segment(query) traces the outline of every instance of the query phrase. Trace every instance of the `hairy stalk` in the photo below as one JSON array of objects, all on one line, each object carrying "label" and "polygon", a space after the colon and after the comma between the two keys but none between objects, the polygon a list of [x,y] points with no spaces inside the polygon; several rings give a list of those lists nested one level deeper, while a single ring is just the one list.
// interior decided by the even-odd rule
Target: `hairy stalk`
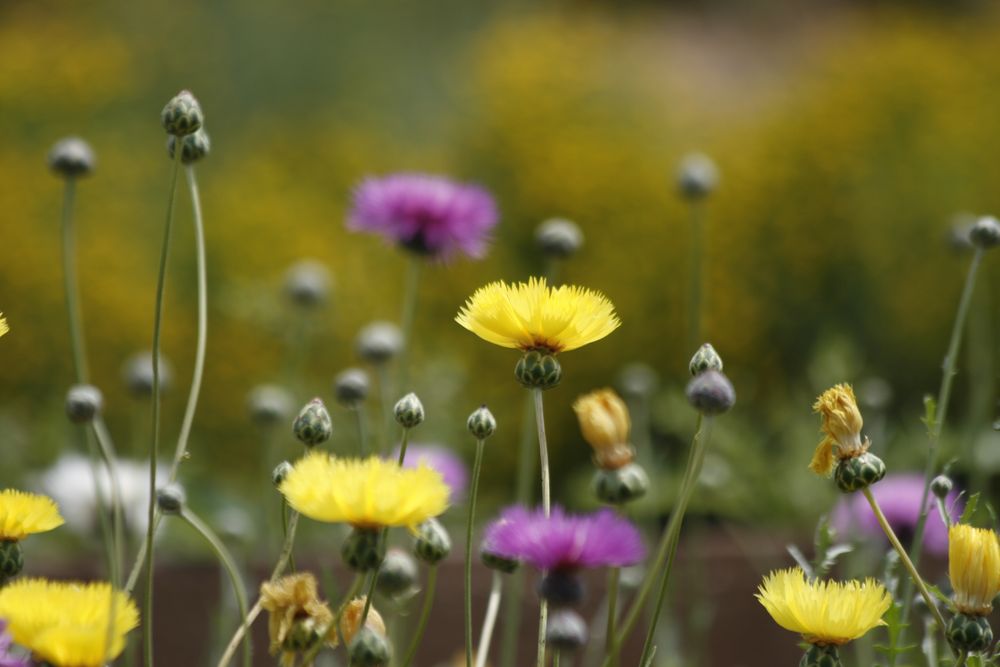
[{"label": "hairy stalk", "polygon": [[404,289],[404,298],[402,306],[401,319],[402,345],[398,362],[398,393],[404,394],[409,391],[409,375],[414,322],[417,306],[420,278],[422,270],[423,260],[417,256],[412,256],[409,261]]},{"label": "hairy stalk", "polygon": [[435,596],[437,576],[437,565],[431,565],[428,569],[426,589],[424,596],[424,601],[416,629],[409,645],[402,663],[402,667],[410,667],[422,640],[426,627],[428,623]]},{"label": "hairy stalk", "polygon": [[[541,479],[543,512],[546,517],[550,517],[551,507],[550,474],[544,416],[544,409],[542,389],[537,388],[533,390],[540,460]],[[544,598],[540,600],[538,647],[536,667],[545,667],[547,614],[547,602]]]},{"label": "hairy stalk", "polygon": [[503,585],[503,577],[499,571],[493,571],[491,590],[475,657],[475,667],[485,667],[489,652],[493,633],[501,601]]},{"label": "hairy stalk", "polygon": [[702,305],[702,278],[703,270],[702,265],[703,239],[702,206],[697,202],[691,202],[690,207],[690,227],[691,241],[690,254],[691,270],[689,290],[690,289],[688,308],[688,349],[696,349],[702,340],[701,333]]},{"label": "hairy stalk", "polygon": [[472,609],[472,547],[473,529],[480,474],[481,473],[484,445],[484,439],[477,439],[476,452],[472,474],[472,479],[466,530],[465,559],[465,593],[464,598],[466,667],[473,667]]}]

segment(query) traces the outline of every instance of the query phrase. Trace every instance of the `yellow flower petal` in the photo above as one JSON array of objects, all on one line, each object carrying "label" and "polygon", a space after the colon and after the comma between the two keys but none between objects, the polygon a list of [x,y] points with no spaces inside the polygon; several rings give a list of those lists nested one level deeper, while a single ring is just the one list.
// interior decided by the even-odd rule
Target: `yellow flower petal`
[{"label": "yellow flower petal", "polygon": [[0,312],[0,338],[4,335],[9,332],[9,326],[7,322],[6,318],[4,318],[2,312]]},{"label": "yellow flower petal", "polygon": [[21,540],[27,535],[51,530],[63,524],[63,520],[54,501],[46,496],[10,489],[0,490],[0,540]]},{"label": "yellow flower petal", "polygon": [[820,395],[814,405],[813,410],[821,415],[822,421],[821,430],[826,436],[817,447],[809,467],[816,474],[828,476],[833,470],[836,459],[845,459],[859,456],[868,450],[869,442],[861,438],[863,422],[853,390],[849,384],[837,384]]},{"label": "yellow flower petal", "polygon": [[976,528],[962,524],[953,524],[949,530],[949,576],[954,592],[954,601],[957,608],[964,613],[975,615],[987,615],[992,609],[992,601],[1000,592],[1000,543],[997,535],[993,530]]}]

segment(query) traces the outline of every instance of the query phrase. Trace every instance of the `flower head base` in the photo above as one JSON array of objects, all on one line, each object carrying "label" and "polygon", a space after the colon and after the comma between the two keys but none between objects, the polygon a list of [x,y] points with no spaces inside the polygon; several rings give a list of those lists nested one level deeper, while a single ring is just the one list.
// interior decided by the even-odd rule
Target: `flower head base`
[{"label": "flower head base", "polygon": [[314,646],[316,641],[321,641],[331,646],[336,646],[337,636],[333,615],[327,604],[319,599],[317,583],[312,573],[301,572],[261,585],[261,607],[269,612],[270,655],[282,652],[281,662],[283,666],[292,665],[297,654]]},{"label": "flower head base", "polygon": [[875,627],[886,624],[881,618],[891,605],[891,597],[883,585],[871,578],[862,582],[854,580],[845,582],[825,581],[809,581],[800,567],[774,571],[765,578],[756,597],[779,626],[802,635],[806,642],[817,645],[840,645],[862,636]]},{"label": "flower head base", "polygon": [[375,457],[364,459],[339,459],[324,452],[314,451],[297,461],[279,488],[292,508],[315,520],[329,522],[343,522],[362,528],[405,526],[413,530],[420,523],[444,512],[448,503],[448,489],[439,472],[421,464],[415,469],[401,469],[394,463]]},{"label": "flower head base", "polygon": [[621,325],[610,301],[600,293],[576,286],[548,287],[544,278],[530,278],[527,283],[508,284],[502,281],[491,283],[477,290],[459,312],[456,322],[483,339],[500,346],[525,350],[543,350],[549,353],[556,353],[575,349],[605,337]]},{"label": "flower head base", "polygon": [[[58,582],[28,578],[10,583],[0,591],[0,617],[6,619],[9,632],[15,642],[31,650],[33,654],[55,667],[99,667],[118,656],[124,648],[126,633],[138,625],[138,612],[134,603],[126,593],[116,591],[107,583]],[[109,616],[111,595],[115,596],[114,617]],[[107,644],[109,625],[111,643]]]},{"label": "flower head base", "polygon": [[857,457],[867,452],[870,444],[867,438],[862,441],[861,432],[863,422],[854,393],[849,384],[838,384],[824,392],[817,400],[812,409],[823,417],[821,429],[825,436],[816,449],[809,467],[815,474],[828,476],[832,473],[837,461]]},{"label": "flower head base", "polygon": [[503,511],[499,519],[486,528],[483,549],[506,559],[526,562],[540,570],[569,569],[612,566],[617,567],[633,565],[641,561],[646,554],[639,531],[628,521],[607,510],[588,515],[569,515],[558,506],[552,508],[551,515],[547,519],[541,509],[530,511],[521,506],[513,506]]},{"label": "flower head base", "polygon": [[1000,593],[1000,544],[996,533],[989,529],[979,529],[963,524],[953,524],[949,530],[949,576],[954,592],[954,602],[958,610],[966,615],[985,616],[991,612],[993,599]]},{"label": "flower head base", "polygon": [[579,397],[573,405],[584,438],[593,449],[595,463],[604,470],[616,470],[632,462],[635,456],[635,450],[629,442],[630,420],[628,409],[623,400],[612,389],[601,389]]},{"label": "flower head base", "polygon": [[460,184],[445,178],[421,174],[404,174],[364,180],[355,191],[347,225],[349,229],[376,233],[417,254],[434,257],[447,258],[459,252],[475,258],[485,255],[490,231],[497,223],[498,215],[494,200],[487,191],[477,186]]},{"label": "flower head base", "polygon": [[55,502],[47,496],[29,493],[11,489],[0,490],[0,540],[20,540],[30,534],[46,532],[62,525],[64,521]]}]

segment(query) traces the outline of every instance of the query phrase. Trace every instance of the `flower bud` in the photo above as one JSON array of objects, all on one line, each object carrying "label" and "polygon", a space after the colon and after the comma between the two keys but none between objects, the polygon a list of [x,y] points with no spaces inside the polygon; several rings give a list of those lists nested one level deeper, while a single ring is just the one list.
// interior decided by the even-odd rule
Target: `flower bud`
[{"label": "flower bud", "polygon": [[965,651],[973,653],[979,653],[987,650],[992,643],[993,637],[992,629],[987,617],[983,616],[966,614],[958,611],[949,621],[946,635],[950,644],[959,651]]},{"label": "flower bud", "polygon": [[[361,621],[367,598],[362,596],[353,599],[344,606],[341,611],[339,627],[340,634],[345,644],[349,646],[354,640],[361,629]],[[376,633],[382,635],[387,634],[383,619],[372,604],[365,620],[365,627],[369,628]]]},{"label": "flower bud", "polygon": [[0,540],[0,588],[4,585],[11,579],[17,576],[22,571],[24,563],[23,554],[19,541],[13,540]]},{"label": "flower bud", "polygon": [[886,468],[882,460],[869,452],[864,452],[858,456],[842,459],[837,464],[834,475],[837,486],[842,492],[849,493],[866,488],[882,479],[886,473]]},{"label": "flower bud", "polygon": [[250,415],[254,422],[262,426],[270,426],[287,419],[293,409],[293,399],[288,391],[278,385],[258,385],[249,393],[247,402]]},{"label": "flower bud", "polygon": [[275,487],[280,487],[288,475],[293,469],[293,467],[289,461],[282,461],[276,466],[272,472],[272,482]]},{"label": "flower bud", "polygon": [[194,133],[203,125],[203,115],[199,104],[195,97],[187,90],[183,90],[166,104],[161,113],[162,125],[168,134],[182,137]]},{"label": "flower bud", "polygon": [[655,392],[658,384],[658,377],[655,371],[645,363],[631,363],[624,367],[620,373],[618,383],[623,395],[635,399],[647,398]]},{"label": "flower bud", "polygon": [[331,288],[332,280],[329,270],[320,261],[305,259],[297,262],[288,269],[285,275],[284,289],[291,301],[296,305],[307,308],[319,305],[327,299]]},{"label": "flower bud", "polygon": [[385,558],[379,568],[376,586],[379,592],[388,597],[397,597],[406,595],[416,588],[418,576],[418,566],[412,555],[403,550],[396,548],[392,548],[387,551]]},{"label": "flower bud", "polygon": [[449,555],[451,548],[451,540],[445,528],[436,519],[432,518],[418,525],[417,534],[414,544],[414,554],[419,560],[434,566]]},{"label": "flower bud", "polygon": [[697,200],[705,197],[715,189],[718,181],[718,171],[714,162],[704,154],[692,153],[683,158],[678,168],[677,177],[678,188],[683,196],[690,200]]},{"label": "flower bud", "polygon": [[710,343],[704,343],[698,350],[691,359],[689,366],[689,370],[692,376],[696,376],[705,371],[712,370],[721,372],[723,369],[723,363],[721,358]]},{"label": "flower bud", "polygon": [[328,440],[332,434],[332,421],[329,413],[321,399],[317,397],[313,399],[303,407],[293,424],[293,432],[296,438],[307,447],[312,447]]},{"label": "flower bud", "polygon": [[628,410],[623,400],[609,388],[589,393],[578,398],[573,405],[584,438],[594,451],[594,459],[599,467],[609,469],[619,468],[631,462],[634,458],[634,448],[628,443],[631,424]]},{"label": "flower bud", "polygon": [[982,216],[973,225],[970,231],[970,237],[971,241],[977,248],[988,249],[1000,244],[1000,223],[995,217],[989,216]]},{"label": "flower bud", "polygon": [[713,416],[727,412],[735,402],[735,392],[733,386],[724,374],[715,370],[707,370],[694,377],[688,384],[685,392],[690,404],[706,416]]},{"label": "flower bud", "polygon": [[937,498],[944,500],[953,489],[953,483],[951,479],[945,475],[942,474],[935,477],[931,482],[930,489]]},{"label": "flower bud", "polygon": [[394,416],[397,423],[405,429],[413,428],[419,425],[423,422],[425,417],[424,408],[420,400],[415,393],[411,392],[407,394],[396,403],[394,409]]},{"label": "flower bud", "polygon": [[367,572],[376,569],[381,563],[385,556],[386,550],[385,540],[381,539],[381,530],[354,527],[344,542],[341,549],[342,560],[352,569],[361,572]]},{"label": "flower bud", "polygon": [[489,549],[488,545],[483,545],[480,551],[480,557],[481,561],[487,568],[509,574],[515,572],[520,566],[520,561],[507,558],[496,553]]},{"label": "flower bud", "polygon": [[540,580],[537,589],[539,597],[546,600],[555,607],[574,606],[583,600],[584,592],[583,582],[575,572],[563,569],[556,569],[546,573]]},{"label": "flower bud", "polygon": [[71,387],[67,393],[65,407],[68,418],[74,423],[79,424],[89,423],[102,412],[103,404],[103,396],[99,389],[93,385],[82,384]]},{"label": "flower bud", "polygon": [[350,667],[383,667],[388,664],[392,656],[391,646],[384,634],[380,634],[367,626],[359,631],[349,645]]},{"label": "flower bud", "polygon": [[546,642],[553,650],[569,652],[575,651],[585,646],[588,640],[588,630],[586,622],[577,612],[571,609],[558,609],[553,611],[549,617],[546,632]]},{"label": "flower bud", "polygon": [[366,326],[359,332],[356,342],[356,349],[359,357],[372,364],[381,364],[390,360],[400,352],[403,346],[403,339],[401,330],[394,323],[383,321],[375,321]]},{"label": "flower bud", "polygon": [[70,178],[88,175],[93,169],[96,163],[94,152],[87,142],[77,137],[69,137],[60,140],[52,147],[48,155],[48,163],[50,168],[59,175]]},{"label": "flower bud", "polygon": [[615,469],[598,469],[594,476],[592,484],[595,495],[601,502],[613,505],[622,505],[638,499],[645,495],[649,486],[649,479],[643,468],[635,463],[630,463],[622,467]]},{"label": "flower bud", "polygon": [[572,221],[560,218],[553,218],[543,222],[536,230],[535,235],[536,246],[548,257],[561,259],[570,257],[578,252],[584,243],[584,238],[579,226]]},{"label": "flower bud", "polygon": [[[207,156],[210,152],[211,144],[209,136],[202,128],[195,132],[187,135],[182,138],[182,149],[181,162],[186,165],[192,164]],[[167,143],[167,151],[170,158],[174,160],[177,137],[171,134],[168,138]]]},{"label": "flower bud", "polygon": [[174,515],[179,514],[182,510],[186,501],[186,495],[182,487],[177,484],[171,484],[157,489],[156,496],[157,505],[161,512],[168,515]]},{"label": "flower bud", "polygon": [[812,644],[799,662],[799,667],[842,667],[838,649],[836,645],[822,645]]},{"label": "flower bud", "polygon": [[314,648],[317,644],[326,640],[327,632],[315,618],[309,615],[294,619],[281,645],[282,650],[291,653],[301,653]]},{"label": "flower bud", "polygon": [[478,440],[484,440],[493,435],[496,429],[496,420],[485,404],[471,413],[467,421],[467,426],[470,433]]},{"label": "flower bud", "polygon": [[367,373],[363,370],[358,368],[350,368],[337,375],[334,381],[334,393],[338,402],[345,407],[352,408],[365,400],[369,391],[369,381]]},{"label": "flower bud", "polygon": [[515,369],[515,376],[524,387],[529,388],[550,389],[558,385],[561,379],[561,365],[554,355],[542,353],[537,350],[530,350],[525,353],[517,363]]},{"label": "flower bud", "polygon": [[[147,352],[135,354],[127,360],[123,370],[124,379],[131,394],[138,398],[145,398],[152,395],[153,381],[153,371],[152,354]],[[161,355],[159,363],[159,383],[161,392],[166,391],[172,383],[172,367]]]}]

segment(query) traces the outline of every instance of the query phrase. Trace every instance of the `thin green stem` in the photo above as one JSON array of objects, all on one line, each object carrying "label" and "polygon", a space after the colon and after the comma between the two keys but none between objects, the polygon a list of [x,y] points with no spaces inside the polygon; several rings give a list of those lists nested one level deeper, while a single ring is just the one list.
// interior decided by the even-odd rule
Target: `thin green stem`
[{"label": "thin green stem", "polygon": [[476,452],[472,474],[470,498],[466,526],[465,561],[465,593],[464,598],[466,667],[473,667],[472,607],[472,543],[476,504],[484,450],[484,439],[477,439]]},{"label": "thin green stem", "polygon": [[963,667],[965,666],[968,655],[967,651],[960,651],[957,659],[953,667]]},{"label": "thin green stem", "polygon": [[690,283],[688,323],[689,327],[688,336],[688,349],[696,349],[701,342],[702,296],[702,276],[703,272],[702,263],[703,230],[701,204],[695,201],[690,204],[690,229],[691,241],[690,256],[691,268]]},{"label": "thin green stem", "polygon": [[607,620],[605,638],[606,636],[605,656],[612,656],[612,665],[616,662],[616,656],[613,650],[616,625],[617,611],[617,601],[621,569],[618,567],[614,567],[609,570]]},{"label": "thin green stem", "polygon": [[556,651],[553,656],[552,661],[552,667],[558,667],[560,662],[560,656],[562,654],[558,651]]},{"label": "thin green stem", "polygon": [[61,226],[62,238],[62,252],[64,287],[76,383],[83,384],[89,383],[89,374],[78,285],[73,214],[76,179],[68,176],[65,181]]},{"label": "thin green stem", "polygon": [[359,403],[352,409],[355,415],[356,425],[358,433],[359,449],[359,453],[361,457],[366,457],[368,453],[366,418],[366,413],[363,404]]},{"label": "thin green stem", "polygon": [[393,422],[393,409],[391,381],[388,362],[380,362],[374,365],[378,379],[379,387],[381,418],[380,444],[379,452],[383,454],[389,449]]},{"label": "thin green stem", "polygon": [[493,570],[491,590],[475,657],[475,667],[485,667],[489,653],[491,641],[500,605],[503,586],[503,576],[499,571]]},{"label": "thin green stem", "polygon": [[[650,657],[653,646],[653,640],[666,595],[669,580],[676,554],[684,515],[700,476],[707,444],[710,437],[713,419],[699,414],[696,432],[693,440],[688,464],[682,484],[677,504],[668,524],[669,543],[667,560],[660,581],[660,586],[647,632],[642,654],[639,663],[644,665]],[[613,650],[611,654],[616,655],[617,650]]]},{"label": "thin green stem", "polygon": [[411,356],[414,323],[418,300],[420,278],[424,261],[418,256],[414,255],[410,258],[404,288],[404,296],[401,314],[401,330],[403,344],[399,355],[398,366],[399,383],[397,388],[399,393],[407,393],[410,389],[408,385],[409,367]]},{"label": "thin green stem", "polygon": [[248,614],[246,590],[234,560],[228,550],[212,529],[195,513],[187,507],[182,507],[179,516],[185,521],[209,543],[230,578],[240,615],[242,619],[244,652],[244,667],[250,667],[252,651],[248,630]]},{"label": "thin green stem", "polygon": [[399,467],[403,467],[408,446],[410,428],[404,428],[401,437],[399,454],[397,460],[397,464]]},{"label": "thin green stem", "polygon": [[176,479],[180,463],[184,460],[200,394],[206,355],[207,327],[207,274],[203,219],[196,177],[193,164],[185,168],[188,187],[192,201],[196,252],[197,294],[197,320],[196,351],[192,379],[187,402],[168,479],[172,484]]},{"label": "thin green stem", "polygon": [[435,596],[437,576],[437,565],[431,565],[428,569],[426,588],[423,604],[416,629],[407,650],[401,667],[409,667],[412,663],[423,637],[426,627],[428,623]]},{"label": "thin green stem", "polygon": [[[378,577],[378,569],[377,567],[371,571],[369,584],[367,590],[363,609],[358,628],[364,628],[371,608]],[[386,537],[387,529],[383,529],[380,535],[380,542],[384,542]]]},{"label": "thin green stem", "polygon": [[[542,504],[545,517],[549,517],[551,513],[550,473],[544,416],[544,406],[541,388],[533,389],[540,461]],[[537,667],[545,667],[546,639],[547,613],[547,603],[546,599],[540,599],[538,649],[536,663]]]},{"label": "thin green stem", "polygon": [[152,354],[152,436],[150,446],[150,463],[148,524],[145,545],[145,559],[146,581],[143,620],[143,630],[144,662],[145,667],[153,667],[153,574],[154,548],[153,539],[155,528],[156,485],[157,460],[159,453],[160,410],[160,349],[163,311],[167,266],[178,178],[183,150],[176,150],[171,180],[164,233],[161,249],[154,315]]}]

